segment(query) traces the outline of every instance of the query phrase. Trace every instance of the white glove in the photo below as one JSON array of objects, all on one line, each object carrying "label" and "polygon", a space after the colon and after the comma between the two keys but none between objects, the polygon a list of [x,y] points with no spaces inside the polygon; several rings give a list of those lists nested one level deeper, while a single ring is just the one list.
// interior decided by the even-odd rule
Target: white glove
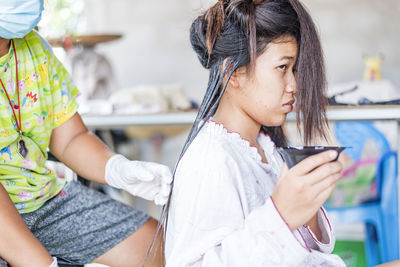
[{"label": "white glove", "polygon": [[49,267],[58,267],[58,265],[57,258],[55,257],[53,257],[53,261]]},{"label": "white glove", "polygon": [[169,168],[163,165],[151,162],[135,161],[131,161],[119,154],[116,154],[109,159],[106,165],[105,174],[105,179],[108,184],[116,188],[123,189],[129,192],[130,194],[141,197],[148,200],[154,201],[156,205],[163,205],[167,202],[170,191],[172,179],[172,174]]}]

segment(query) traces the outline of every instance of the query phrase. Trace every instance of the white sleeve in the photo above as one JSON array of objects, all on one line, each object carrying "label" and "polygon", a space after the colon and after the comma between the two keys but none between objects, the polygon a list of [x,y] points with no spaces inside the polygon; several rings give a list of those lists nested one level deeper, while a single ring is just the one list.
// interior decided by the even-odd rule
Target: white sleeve
[{"label": "white sleeve", "polygon": [[[264,204],[245,215],[241,189],[235,183],[231,176],[237,175],[234,163],[220,165],[216,162],[213,163],[220,168],[212,168],[197,161],[195,166],[179,170],[177,183],[172,202],[167,230],[166,251],[167,267],[184,266],[227,266],[231,267],[256,266],[298,266],[309,255],[311,251],[302,240],[298,240],[278,213],[271,198],[267,198]],[[236,177],[240,179],[244,177]]]},{"label": "white sleeve", "polygon": [[318,225],[320,229],[322,238],[321,240],[318,240],[315,235],[312,231],[308,226],[303,226],[299,228],[300,231],[306,242],[307,246],[314,250],[320,251],[320,252],[329,254],[333,251],[335,243],[335,236],[334,231],[327,215],[327,213],[322,206],[317,215]]},{"label": "white sleeve", "polygon": [[271,199],[268,199],[265,205],[253,211],[244,221],[243,227],[229,233],[215,245],[205,252],[203,257],[199,259],[203,266],[297,266],[307,257],[310,252],[296,238],[282,219],[275,208]]}]

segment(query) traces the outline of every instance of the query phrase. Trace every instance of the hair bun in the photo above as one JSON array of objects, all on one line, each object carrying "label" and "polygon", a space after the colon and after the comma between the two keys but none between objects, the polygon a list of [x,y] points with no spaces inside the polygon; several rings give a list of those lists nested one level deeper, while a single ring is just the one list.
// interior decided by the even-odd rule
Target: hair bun
[{"label": "hair bun", "polygon": [[212,64],[211,62],[214,45],[224,25],[225,20],[224,1],[220,0],[213,6],[208,9],[203,15],[198,17],[193,23],[190,30],[190,38],[192,46],[195,51],[198,55],[199,59],[201,63],[205,68],[209,68]]},{"label": "hair bun", "polygon": [[191,26],[190,31],[190,41],[194,51],[195,51],[197,55],[200,62],[204,68],[208,68],[209,63],[208,65],[209,58],[206,39],[206,27],[205,23],[204,16],[200,16],[196,19],[195,19]]}]

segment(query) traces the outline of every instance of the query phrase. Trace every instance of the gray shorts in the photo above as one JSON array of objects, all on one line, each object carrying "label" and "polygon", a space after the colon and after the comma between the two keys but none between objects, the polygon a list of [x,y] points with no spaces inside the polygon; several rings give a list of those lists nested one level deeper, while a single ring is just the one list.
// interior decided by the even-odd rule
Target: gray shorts
[{"label": "gray shorts", "polygon": [[45,205],[35,211],[21,215],[31,231],[39,240],[49,252],[53,256],[58,258],[59,263],[84,264],[89,263],[109,250],[128,237],[146,222],[150,218],[146,214],[131,207],[112,199],[106,195],[91,189],[77,182],[69,182],[57,196],[47,201]]}]

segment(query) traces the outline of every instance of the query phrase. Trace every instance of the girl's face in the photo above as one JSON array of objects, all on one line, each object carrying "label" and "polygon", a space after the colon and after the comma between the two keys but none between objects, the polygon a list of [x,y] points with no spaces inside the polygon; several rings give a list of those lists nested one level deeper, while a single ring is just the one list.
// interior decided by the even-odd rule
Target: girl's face
[{"label": "girl's face", "polygon": [[293,110],[294,98],[296,91],[296,82],[294,74],[294,68],[298,54],[298,48],[296,40],[291,36],[283,36],[268,44],[264,52],[256,58],[256,62],[255,69],[248,73],[243,69],[238,69],[237,74],[238,90],[236,90],[234,100],[239,107],[249,118],[258,124],[266,126],[279,126],[283,124],[286,119],[286,115]]}]

